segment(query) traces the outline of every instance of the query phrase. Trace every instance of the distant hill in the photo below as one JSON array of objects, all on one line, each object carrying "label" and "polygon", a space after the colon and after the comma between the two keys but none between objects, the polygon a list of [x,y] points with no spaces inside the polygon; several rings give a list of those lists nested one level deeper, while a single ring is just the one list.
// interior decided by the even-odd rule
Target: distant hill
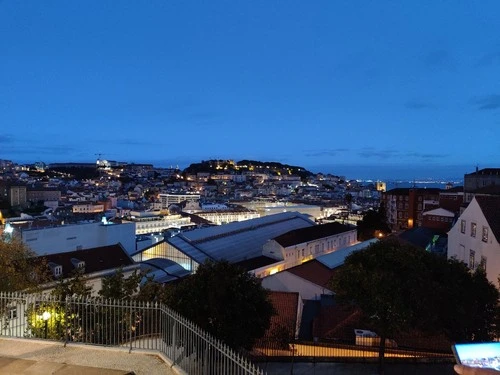
[{"label": "distant hill", "polygon": [[297,175],[302,178],[306,178],[314,174],[313,173],[300,166],[295,166],[284,164],[277,162],[271,162],[248,160],[243,160],[236,162],[232,160],[202,160],[201,162],[192,164],[182,171],[189,174],[203,173],[201,172],[210,173],[224,172],[227,173],[240,173],[243,171],[249,171],[275,174],[276,175]]}]

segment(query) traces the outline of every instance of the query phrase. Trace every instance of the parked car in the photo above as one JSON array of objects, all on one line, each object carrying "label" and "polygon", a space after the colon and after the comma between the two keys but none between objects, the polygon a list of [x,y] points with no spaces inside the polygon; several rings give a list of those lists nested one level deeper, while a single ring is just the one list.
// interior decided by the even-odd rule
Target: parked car
[{"label": "parked car", "polygon": [[[365,346],[380,346],[380,336],[373,331],[360,329],[355,329],[355,344]],[[386,347],[391,348],[396,348],[397,344],[395,340],[391,339],[386,339],[385,342]]]}]

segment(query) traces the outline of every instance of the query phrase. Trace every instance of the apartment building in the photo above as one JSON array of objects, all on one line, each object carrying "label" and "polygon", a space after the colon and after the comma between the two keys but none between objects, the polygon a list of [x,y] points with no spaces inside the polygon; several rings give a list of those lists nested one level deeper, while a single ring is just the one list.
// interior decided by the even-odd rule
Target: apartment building
[{"label": "apartment building", "polygon": [[423,222],[423,213],[424,211],[439,207],[439,195],[442,190],[435,188],[396,188],[382,193],[381,202],[386,209],[387,221],[392,230],[410,229],[416,226],[422,226]]}]

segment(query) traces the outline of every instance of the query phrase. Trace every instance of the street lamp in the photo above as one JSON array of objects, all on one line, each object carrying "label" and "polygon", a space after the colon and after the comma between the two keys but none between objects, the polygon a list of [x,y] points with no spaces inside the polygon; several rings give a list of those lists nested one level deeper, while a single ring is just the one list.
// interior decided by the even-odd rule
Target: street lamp
[{"label": "street lamp", "polygon": [[47,339],[48,327],[48,320],[49,320],[51,316],[50,312],[46,311],[44,311],[42,315],[42,318],[44,322],[44,338]]}]

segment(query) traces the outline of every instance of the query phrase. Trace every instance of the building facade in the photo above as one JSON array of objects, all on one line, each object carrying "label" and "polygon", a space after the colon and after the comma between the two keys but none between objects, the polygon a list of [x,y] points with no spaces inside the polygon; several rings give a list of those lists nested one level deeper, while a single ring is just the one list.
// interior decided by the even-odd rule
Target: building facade
[{"label": "building facade", "polygon": [[38,255],[43,255],[106,246],[113,245],[120,243],[128,253],[132,253],[136,250],[135,241],[135,225],[132,223],[114,224],[92,223],[66,225],[36,229],[28,229],[22,230],[21,235],[22,240]]},{"label": "building facade", "polygon": [[439,207],[439,194],[442,189],[426,188],[396,188],[382,193],[381,202],[384,206],[386,211],[387,221],[392,230],[397,230],[410,229],[417,226],[422,226],[423,222],[423,212],[427,210]]},{"label": "building facade", "polygon": [[474,197],[455,224],[448,233],[448,257],[457,259],[464,262],[473,270],[482,266],[485,270],[488,278],[493,284],[498,286],[498,277],[500,274],[500,223],[499,219],[500,205],[500,197]]},{"label": "building facade", "polygon": [[159,199],[161,203],[161,209],[164,210],[168,209],[169,206],[173,204],[178,204],[185,201],[190,202],[195,201],[199,201],[201,195],[197,194],[159,194]]},{"label": "building facade", "polygon": [[471,202],[475,191],[482,188],[493,185],[500,185],[500,168],[487,168],[479,170],[477,167],[475,172],[464,175],[464,183],[465,203]]}]

